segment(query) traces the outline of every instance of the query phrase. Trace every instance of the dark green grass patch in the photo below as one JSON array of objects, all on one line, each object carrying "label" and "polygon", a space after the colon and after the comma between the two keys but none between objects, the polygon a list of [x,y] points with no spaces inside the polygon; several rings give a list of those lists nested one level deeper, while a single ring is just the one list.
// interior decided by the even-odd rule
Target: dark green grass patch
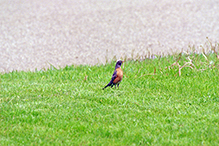
[{"label": "dark green grass patch", "polygon": [[[29,72],[13,72],[0,75],[0,145],[109,145],[215,145],[219,145],[219,89],[218,84],[219,80],[218,59],[212,54],[206,56],[204,55],[189,55],[175,56],[170,56],[162,58],[148,59],[141,61],[126,61],[122,67],[124,71],[124,77],[119,89],[109,88],[101,89],[109,82],[114,69],[115,62],[106,65],[94,66],[80,66],[76,67],[72,66],[61,69],[53,69],[47,71]],[[192,62],[185,66],[186,62]],[[179,69],[181,73],[179,76]]]}]

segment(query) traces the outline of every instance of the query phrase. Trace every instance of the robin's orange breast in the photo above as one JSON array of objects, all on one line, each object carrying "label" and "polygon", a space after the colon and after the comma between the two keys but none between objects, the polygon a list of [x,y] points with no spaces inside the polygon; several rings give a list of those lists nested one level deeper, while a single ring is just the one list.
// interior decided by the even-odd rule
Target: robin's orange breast
[{"label": "robin's orange breast", "polygon": [[123,70],[122,72],[121,68],[118,68],[116,69],[117,73],[117,77],[114,79],[113,83],[116,84],[122,80],[123,76]]}]

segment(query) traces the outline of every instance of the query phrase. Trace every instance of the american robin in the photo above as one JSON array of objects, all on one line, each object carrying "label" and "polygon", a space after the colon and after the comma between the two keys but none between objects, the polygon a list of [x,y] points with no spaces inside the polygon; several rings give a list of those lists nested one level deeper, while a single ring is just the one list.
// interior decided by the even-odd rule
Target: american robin
[{"label": "american robin", "polygon": [[115,66],[115,69],[110,82],[103,88],[103,90],[109,86],[111,86],[111,89],[115,84],[115,88],[116,88],[116,84],[118,88],[121,81],[122,81],[123,75],[123,71],[121,70],[121,66],[124,61],[118,60]]}]

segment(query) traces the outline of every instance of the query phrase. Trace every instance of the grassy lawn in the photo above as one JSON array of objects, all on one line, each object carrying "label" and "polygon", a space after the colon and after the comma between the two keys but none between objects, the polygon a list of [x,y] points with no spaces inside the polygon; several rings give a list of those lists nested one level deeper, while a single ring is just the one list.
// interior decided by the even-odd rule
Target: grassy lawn
[{"label": "grassy lawn", "polygon": [[161,58],[149,59],[142,61],[126,61],[122,67],[124,73],[124,77],[119,89],[110,88],[102,89],[110,80],[115,66],[115,61],[106,65],[94,66],[72,66],[61,69],[51,69],[46,71],[28,72],[16,72],[0,74],[0,145],[105,145],[219,145],[219,88],[218,84],[219,80],[219,61],[214,54],[202,55],[192,55],[189,56],[185,55],[170,56]]}]

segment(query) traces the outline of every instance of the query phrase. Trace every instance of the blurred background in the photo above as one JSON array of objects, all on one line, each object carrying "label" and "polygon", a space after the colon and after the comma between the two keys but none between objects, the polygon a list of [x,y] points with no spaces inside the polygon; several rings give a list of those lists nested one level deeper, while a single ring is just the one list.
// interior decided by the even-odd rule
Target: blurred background
[{"label": "blurred background", "polygon": [[189,50],[193,47],[198,50],[202,50],[201,45],[206,45],[207,41],[206,36],[214,44],[219,41],[219,0],[181,0],[177,1],[167,0],[161,0],[157,1],[151,0],[65,0],[0,0],[0,72],[9,72],[15,70],[31,71],[45,69],[49,68],[51,65],[57,68],[75,64],[77,65],[82,64],[94,65],[99,64],[105,64],[107,60],[122,58],[141,58],[148,57],[152,54],[164,55],[169,54],[183,50]]}]

